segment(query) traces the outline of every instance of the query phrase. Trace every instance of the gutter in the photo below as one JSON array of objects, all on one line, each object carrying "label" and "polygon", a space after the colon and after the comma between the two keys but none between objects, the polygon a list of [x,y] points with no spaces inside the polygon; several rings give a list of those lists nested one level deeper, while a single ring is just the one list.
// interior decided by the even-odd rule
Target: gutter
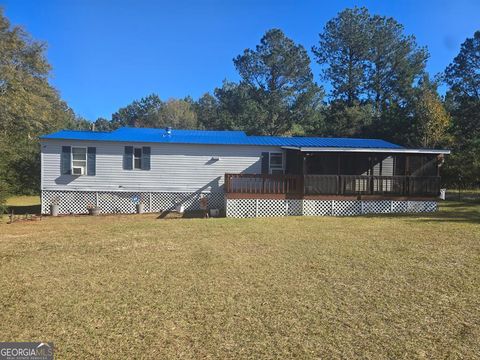
[{"label": "gutter", "polygon": [[451,151],[446,149],[417,149],[395,148],[356,148],[334,147],[302,147],[282,146],[283,150],[284,149],[296,150],[302,152],[340,152],[363,153],[394,153],[423,154],[443,154],[447,155],[451,154]]}]

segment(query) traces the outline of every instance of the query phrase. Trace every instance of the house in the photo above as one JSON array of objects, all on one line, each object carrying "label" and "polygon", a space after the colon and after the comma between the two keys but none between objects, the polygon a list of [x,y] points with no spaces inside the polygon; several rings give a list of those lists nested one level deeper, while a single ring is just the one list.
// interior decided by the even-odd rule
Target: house
[{"label": "house", "polygon": [[64,130],[41,137],[41,187],[42,213],[48,213],[50,204],[54,201],[60,204],[60,213],[87,213],[87,206],[98,206],[102,213],[133,213],[137,202],[141,201],[149,212],[175,209],[180,204],[187,210],[198,209],[200,196],[207,196],[210,208],[226,209],[226,216],[239,217],[301,215],[352,215],[375,212],[435,211],[437,204],[436,200],[440,190],[440,168],[447,150],[411,149],[376,139],[258,136],[249,136],[241,131],[216,131],[137,128],[122,128],[109,132]]}]

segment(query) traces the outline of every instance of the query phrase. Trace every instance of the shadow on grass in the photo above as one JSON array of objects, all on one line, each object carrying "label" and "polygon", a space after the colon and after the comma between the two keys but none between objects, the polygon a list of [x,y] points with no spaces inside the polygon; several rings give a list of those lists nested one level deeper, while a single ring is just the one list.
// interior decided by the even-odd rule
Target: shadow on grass
[{"label": "shadow on grass", "polygon": [[205,218],[205,212],[203,211],[194,210],[192,211],[186,211],[183,213],[178,213],[174,211],[165,211],[161,213],[160,214],[157,218],[158,219],[194,219]]},{"label": "shadow on grass", "polygon": [[480,224],[480,201],[464,201],[460,202],[454,201],[447,201],[439,203],[439,209],[437,212],[431,213],[415,214],[418,216],[417,221],[430,222],[446,222],[465,223]]},{"label": "shadow on grass", "polygon": [[449,201],[439,202],[439,209],[437,212],[427,213],[410,213],[370,214],[366,216],[369,217],[405,218],[415,222],[449,222],[462,223],[480,224],[480,203],[479,199],[474,201],[464,201],[460,202],[456,201]]}]

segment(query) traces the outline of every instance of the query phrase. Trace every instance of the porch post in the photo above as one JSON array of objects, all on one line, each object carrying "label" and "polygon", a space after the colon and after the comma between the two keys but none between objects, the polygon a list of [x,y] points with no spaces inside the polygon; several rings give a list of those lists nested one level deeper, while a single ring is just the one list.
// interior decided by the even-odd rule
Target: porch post
[{"label": "porch post", "polygon": [[301,153],[302,159],[302,173],[301,178],[302,176],[301,187],[301,192],[302,198],[304,197],[306,192],[305,189],[305,176],[307,173],[307,162],[306,153]]},{"label": "porch post", "polygon": [[337,153],[337,175],[340,175],[340,163],[341,159],[340,157],[340,153]]},{"label": "porch post", "polygon": [[341,160],[340,153],[337,153],[337,175],[336,179],[337,185],[337,189],[336,194],[338,195],[342,193],[343,193],[343,184],[341,184],[340,177]]},{"label": "porch post", "polygon": [[370,177],[368,181],[369,185],[369,193],[372,194],[373,194],[374,183],[373,178],[374,170],[373,172],[374,165],[373,165],[376,158],[377,157],[373,157],[374,160],[372,160],[372,156],[370,156],[369,159],[369,167]]},{"label": "porch post", "polygon": [[409,155],[405,155],[405,194],[403,195],[409,195],[410,191],[410,185],[409,170],[410,172],[409,165]]}]

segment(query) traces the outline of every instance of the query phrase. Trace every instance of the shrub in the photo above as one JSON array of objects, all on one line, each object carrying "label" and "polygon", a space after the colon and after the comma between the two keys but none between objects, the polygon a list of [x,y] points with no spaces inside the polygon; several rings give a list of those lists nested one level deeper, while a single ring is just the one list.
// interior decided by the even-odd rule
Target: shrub
[{"label": "shrub", "polygon": [[6,209],[6,201],[8,194],[8,188],[6,183],[0,180],[0,216],[4,214]]}]

